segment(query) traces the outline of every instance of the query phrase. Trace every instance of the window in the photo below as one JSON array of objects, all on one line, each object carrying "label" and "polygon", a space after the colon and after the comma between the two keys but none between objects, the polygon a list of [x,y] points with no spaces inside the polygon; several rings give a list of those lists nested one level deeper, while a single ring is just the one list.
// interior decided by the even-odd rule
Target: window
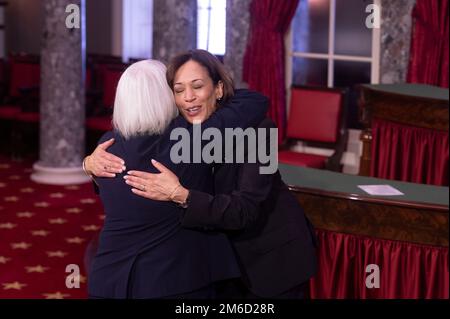
[{"label": "window", "polygon": [[375,28],[370,29],[366,27],[366,18],[371,13],[366,12],[366,7],[371,4],[380,5],[380,0],[302,0],[299,4],[291,25],[291,29],[287,41],[287,84],[289,88],[293,84],[300,85],[338,87],[346,87],[350,89],[349,104],[349,114],[348,123],[350,128],[359,128],[357,113],[357,92],[353,89],[355,84],[362,83],[379,83],[379,64],[380,34],[379,29]]},{"label": "window", "polygon": [[153,17],[153,0],[123,0],[122,33],[122,57],[124,62],[128,62],[129,58],[146,59],[151,58],[152,54],[152,45],[153,37],[152,39]]},{"label": "window", "polygon": [[198,0],[197,3],[198,7],[197,24],[197,48],[206,50],[216,55],[225,55],[226,24],[226,0]]}]

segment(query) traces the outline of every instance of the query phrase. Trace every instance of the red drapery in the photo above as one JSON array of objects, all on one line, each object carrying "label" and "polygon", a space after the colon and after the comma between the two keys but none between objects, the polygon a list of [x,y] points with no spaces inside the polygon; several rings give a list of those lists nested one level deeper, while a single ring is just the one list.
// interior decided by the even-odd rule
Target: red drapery
[{"label": "red drapery", "polygon": [[[331,298],[335,299],[354,298],[367,299],[371,298],[390,299],[432,298],[434,299],[449,298],[449,280],[448,247],[439,247],[365,237],[339,233],[322,230],[317,230],[318,241],[319,245],[318,252],[319,269],[317,275],[310,281],[310,296],[314,299],[318,298],[325,299]],[[379,288],[366,288],[366,278],[374,271],[366,272],[366,266],[375,263],[379,268]]]},{"label": "red drapery", "polygon": [[243,79],[248,83],[249,88],[260,92],[269,97],[271,103],[268,114],[274,121],[277,125],[279,130],[279,143],[283,140],[285,135],[286,111],[285,74],[285,63],[284,36],[295,13],[299,0],[253,0],[250,5],[251,24],[250,27],[249,37],[243,63]]},{"label": "red drapery", "polygon": [[449,15],[448,0],[417,0],[413,13],[413,30],[411,42],[409,70],[408,72],[407,81],[411,83],[420,83],[434,85],[444,87],[449,87]]},{"label": "red drapery", "polygon": [[449,186],[449,174],[448,170],[449,160],[449,137],[447,132],[408,126],[390,122],[374,119],[372,122],[372,145],[371,176],[387,179],[392,179],[410,182],[443,186]]}]

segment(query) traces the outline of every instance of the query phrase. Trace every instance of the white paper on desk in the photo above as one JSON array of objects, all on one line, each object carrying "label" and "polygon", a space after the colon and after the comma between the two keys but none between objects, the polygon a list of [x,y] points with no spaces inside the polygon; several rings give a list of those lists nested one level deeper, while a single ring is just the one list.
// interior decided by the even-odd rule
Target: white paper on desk
[{"label": "white paper on desk", "polygon": [[359,189],[360,188],[369,194],[372,195],[393,196],[404,195],[404,194],[395,188],[389,185],[358,185]]}]

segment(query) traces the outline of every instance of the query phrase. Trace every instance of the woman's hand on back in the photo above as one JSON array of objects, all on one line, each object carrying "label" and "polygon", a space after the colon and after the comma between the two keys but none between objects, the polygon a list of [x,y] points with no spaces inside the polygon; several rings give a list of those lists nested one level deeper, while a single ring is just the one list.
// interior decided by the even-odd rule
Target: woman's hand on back
[{"label": "woman's hand on back", "polygon": [[116,173],[122,173],[126,169],[124,161],[120,158],[106,151],[114,142],[113,137],[97,146],[93,153],[85,158],[85,168],[88,173],[95,176],[100,177],[115,177]]},{"label": "woman's hand on back", "polygon": [[124,176],[127,184],[133,187],[132,192],[138,195],[149,199],[163,201],[173,201],[179,203],[184,202],[189,191],[181,185],[177,176],[171,171],[159,162],[152,160],[153,166],[161,172],[155,174],[133,170],[128,172],[128,175]]}]

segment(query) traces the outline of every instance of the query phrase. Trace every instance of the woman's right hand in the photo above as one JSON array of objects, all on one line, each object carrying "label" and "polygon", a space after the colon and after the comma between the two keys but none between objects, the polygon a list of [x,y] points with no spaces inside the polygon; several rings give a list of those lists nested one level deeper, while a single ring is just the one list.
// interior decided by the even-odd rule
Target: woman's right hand
[{"label": "woman's right hand", "polygon": [[114,138],[111,139],[98,145],[92,154],[87,156],[85,159],[85,168],[88,173],[98,177],[115,177],[115,173],[121,173],[127,168],[124,166],[125,162],[122,159],[114,155],[107,152],[107,148],[111,146],[114,142]]}]

